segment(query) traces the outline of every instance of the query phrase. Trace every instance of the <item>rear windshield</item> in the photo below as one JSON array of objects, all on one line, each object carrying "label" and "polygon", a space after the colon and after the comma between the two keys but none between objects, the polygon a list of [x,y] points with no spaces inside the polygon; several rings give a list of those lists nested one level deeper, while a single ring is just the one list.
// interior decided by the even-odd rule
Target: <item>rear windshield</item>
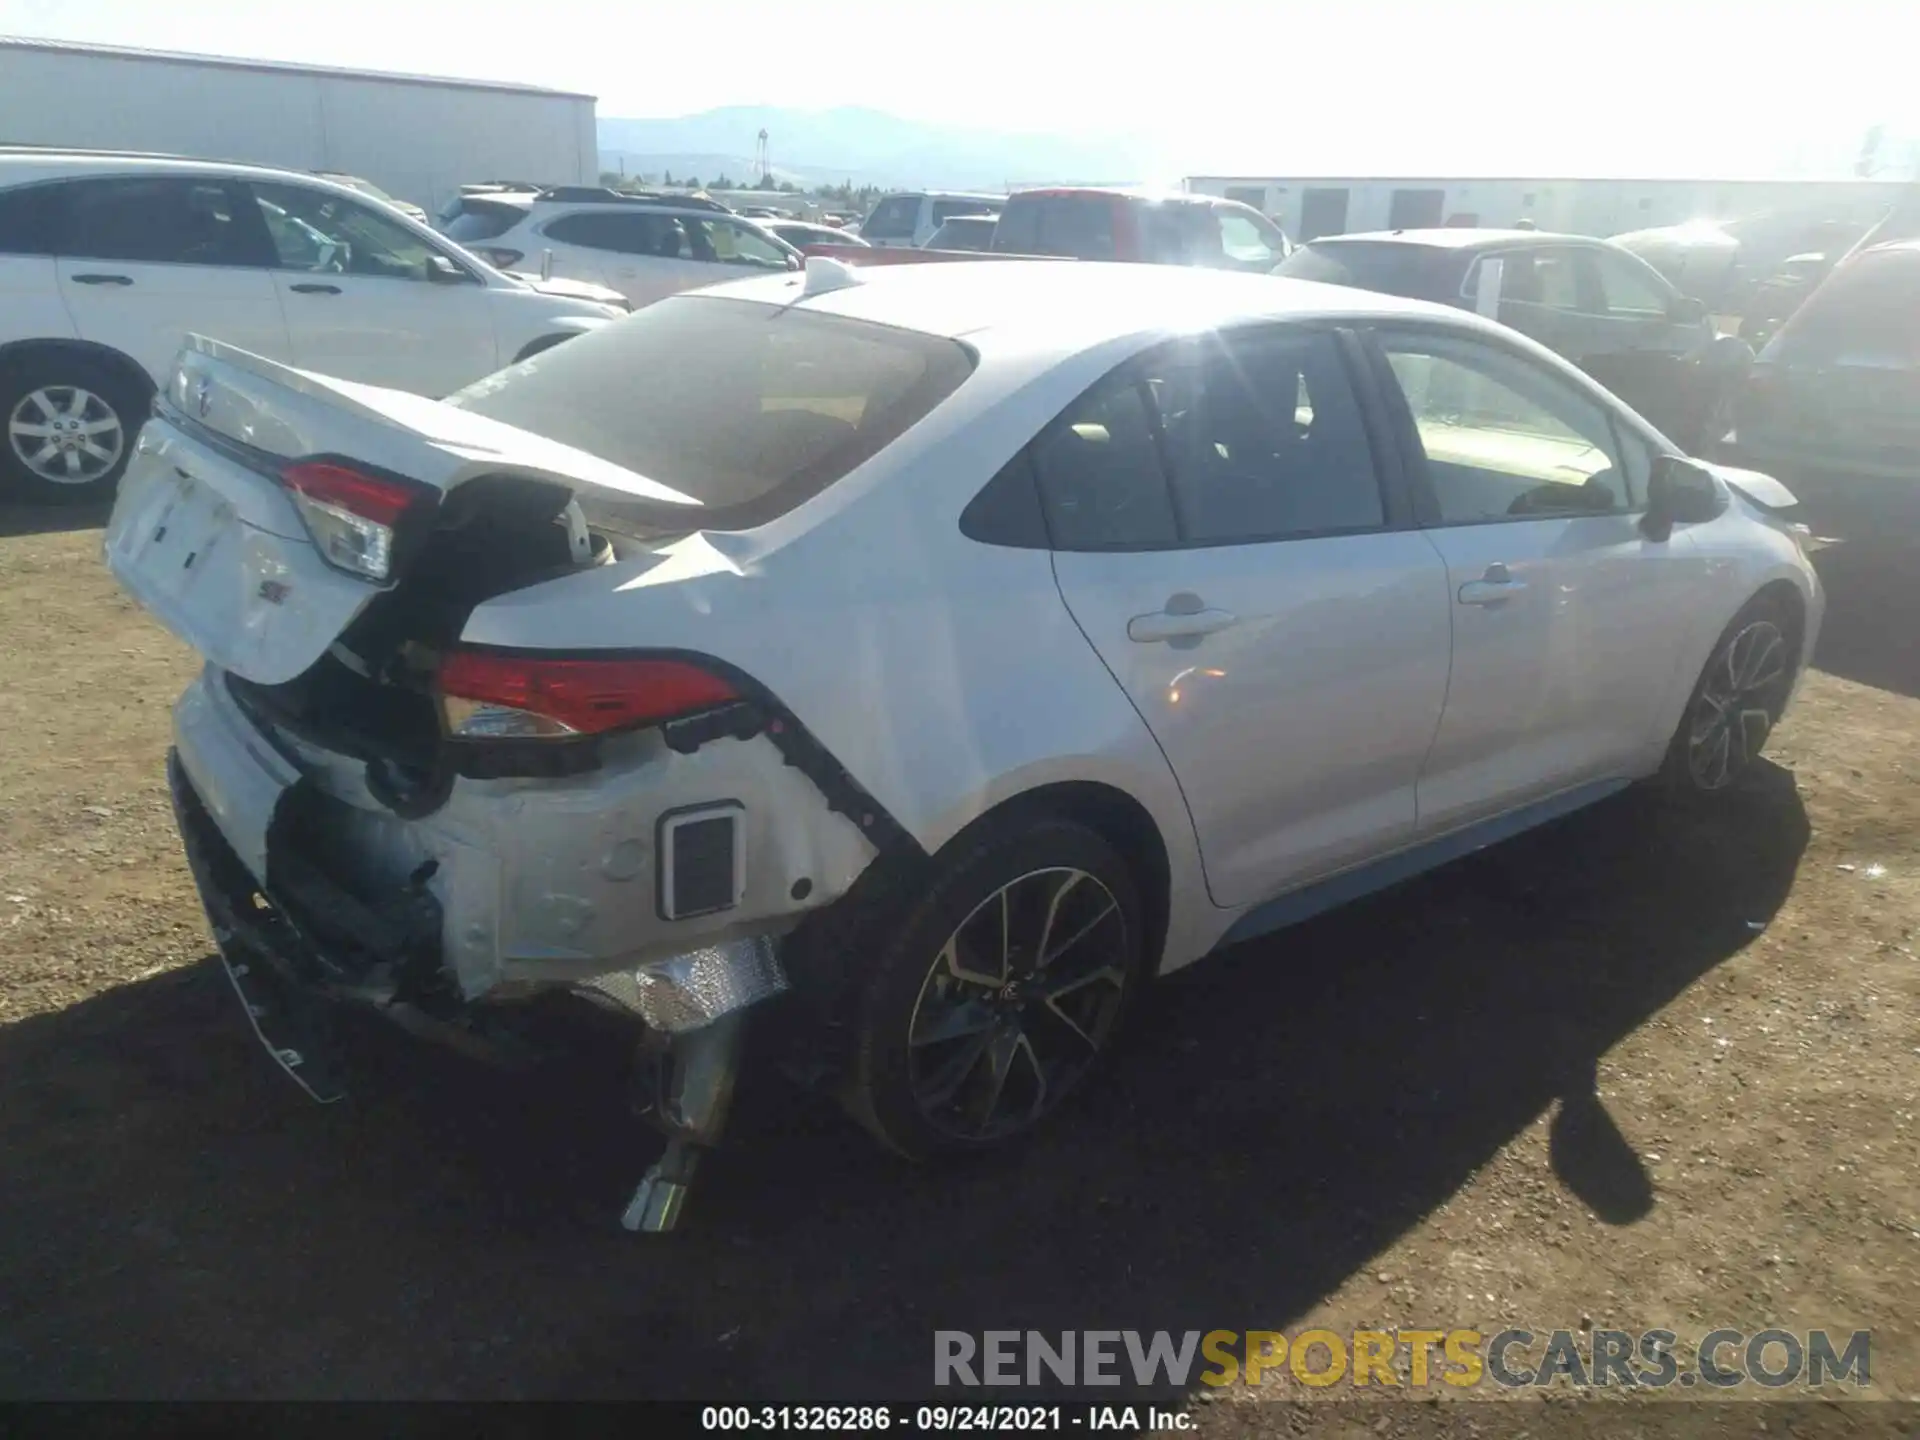
[{"label": "rear windshield", "polygon": [[1272,272],[1283,277],[1348,286],[1410,298],[1443,299],[1449,296],[1442,274],[1447,260],[1446,252],[1418,245],[1386,241],[1316,241],[1297,249]]},{"label": "rear windshield", "polygon": [[[724,298],[681,296],[659,301],[626,319],[582,336],[470,386],[447,402],[584,451],[699,500],[701,529],[741,529],[767,523],[833,483],[891,443],[953,392],[973,370],[973,355],[954,340],[805,310]],[[664,523],[691,523],[683,515]]]},{"label": "rear windshield", "polygon": [[474,242],[490,240],[503,234],[528,215],[526,209],[499,202],[469,200],[459,201],[459,212],[444,224],[443,233],[456,242]]},{"label": "rear windshield", "polygon": [[1903,248],[1867,252],[1839,266],[1805,303],[1777,337],[1775,351],[1782,359],[1815,361],[1892,362],[1909,366],[1920,362],[1920,249]]},{"label": "rear windshield", "polygon": [[1112,198],[1102,195],[1056,195],[1024,199],[1015,195],[1000,214],[991,248],[996,252],[1069,257],[1091,260],[1112,259],[1116,252],[1113,222],[1115,206]]}]

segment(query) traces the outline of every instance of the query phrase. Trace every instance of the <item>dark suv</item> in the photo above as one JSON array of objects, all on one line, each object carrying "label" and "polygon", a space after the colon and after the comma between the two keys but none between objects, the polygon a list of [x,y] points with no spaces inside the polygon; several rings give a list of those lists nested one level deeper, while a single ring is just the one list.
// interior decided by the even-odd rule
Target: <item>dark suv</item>
[{"label": "dark suv", "polygon": [[1792,315],[1760,353],[1739,404],[1729,452],[1741,463],[1776,470],[1797,490],[1816,524],[1858,536],[1893,523],[1905,529],[1920,523],[1920,239],[1871,246],[1846,258]]},{"label": "dark suv", "polygon": [[1121,190],[1086,188],[1053,188],[1016,192],[1005,200],[990,249],[1004,253],[1197,266],[1265,273],[1291,253],[1292,245],[1279,226],[1255,209],[1237,202],[1200,195],[1153,195]]},{"label": "dark suv", "polygon": [[1718,336],[1702,301],[1684,296],[1646,262],[1605,240],[1537,232],[1449,228],[1320,238],[1297,250],[1273,272],[1280,276],[1352,286],[1476,310],[1516,329],[1576,363],[1690,452],[1700,452],[1722,437],[1752,357],[1751,348],[1734,338]]}]

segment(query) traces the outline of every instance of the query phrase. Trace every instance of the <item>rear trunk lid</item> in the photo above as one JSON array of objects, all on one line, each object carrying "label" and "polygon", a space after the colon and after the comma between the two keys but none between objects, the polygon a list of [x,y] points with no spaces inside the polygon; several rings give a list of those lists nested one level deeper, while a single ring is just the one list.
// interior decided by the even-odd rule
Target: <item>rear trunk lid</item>
[{"label": "rear trunk lid", "polygon": [[[263,686],[283,684],[310,669],[369,606],[400,579],[409,553],[408,527],[431,527],[450,494],[476,480],[493,476],[551,496],[547,519],[559,518],[574,495],[590,496],[603,505],[660,516],[664,525],[689,528],[695,500],[600,458],[439,401],[298,371],[212,340],[190,336],[122,482],[104,545],[111,572],[144,609],[217,666]],[[282,474],[295,462],[331,464],[408,488],[418,499],[395,524],[391,573],[378,580],[343,570],[324,558]]]}]

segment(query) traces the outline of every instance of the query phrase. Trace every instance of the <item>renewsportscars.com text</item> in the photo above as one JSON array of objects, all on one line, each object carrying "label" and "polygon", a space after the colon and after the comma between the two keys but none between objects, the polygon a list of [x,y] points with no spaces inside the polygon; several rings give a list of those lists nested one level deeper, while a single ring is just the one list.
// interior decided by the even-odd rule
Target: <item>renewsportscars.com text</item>
[{"label": "renewsportscars.com text", "polygon": [[1713,1329],[1691,1341],[1666,1328],[1642,1331],[1509,1328],[1490,1335],[1471,1329],[1333,1332],[1329,1330],[1140,1332],[935,1331],[934,1384],[941,1387],[1098,1386],[1209,1385],[1292,1383],[1318,1389],[1341,1385],[1364,1389],[1497,1386],[1509,1388],[1546,1386],[1731,1389],[1751,1384],[1771,1389],[1844,1383],[1863,1389],[1871,1384],[1871,1332]]}]

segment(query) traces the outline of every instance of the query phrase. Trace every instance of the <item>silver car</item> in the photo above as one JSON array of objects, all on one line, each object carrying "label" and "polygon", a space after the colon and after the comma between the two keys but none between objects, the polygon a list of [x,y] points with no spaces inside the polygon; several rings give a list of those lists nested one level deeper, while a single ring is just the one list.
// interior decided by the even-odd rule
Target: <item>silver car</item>
[{"label": "silver car", "polygon": [[1195,269],[1011,262],[858,270],[818,258],[797,273],[672,298],[438,401],[318,378],[203,340],[185,350],[124,483],[106,549],[121,583],[207,662],[177,707],[171,772],[181,826],[228,969],[277,1060],[323,1099],[341,1083],[303,1012],[318,1002],[363,1004],[470,1047],[512,1040],[517,1001],[562,990],[630,1017],[654,1039],[656,1112],[674,1140],[634,1196],[631,1227],[671,1226],[695,1157],[719,1135],[745,1013],[784,992],[770,1027],[885,1145],[910,1156],[989,1146],[1029,1130],[1090,1080],[1146,984],[1203,956],[1647,780],[1705,801],[1739,782],[1784,709],[1816,638],[1823,598],[1777,483],[1691,460],[1592,381],[1541,347],[1474,315],[1372,293]]}]

